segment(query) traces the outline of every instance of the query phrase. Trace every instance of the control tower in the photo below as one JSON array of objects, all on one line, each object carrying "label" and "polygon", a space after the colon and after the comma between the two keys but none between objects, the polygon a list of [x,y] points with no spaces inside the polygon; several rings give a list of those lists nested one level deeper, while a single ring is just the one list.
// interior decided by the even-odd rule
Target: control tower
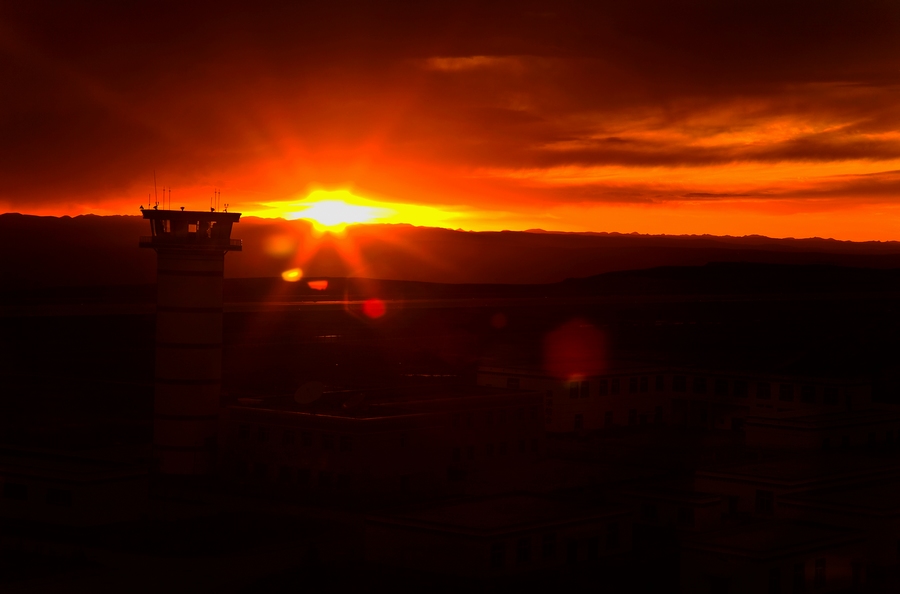
[{"label": "control tower", "polygon": [[224,255],[230,251],[242,251],[242,241],[230,238],[233,224],[239,221],[241,213],[184,211],[143,209],[143,217],[150,220],[152,235],[140,238],[140,247],[156,249],[157,255],[157,292],[155,388],[153,446],[160,474],[197,475],[210,473],[215,465],[222,371]]}]

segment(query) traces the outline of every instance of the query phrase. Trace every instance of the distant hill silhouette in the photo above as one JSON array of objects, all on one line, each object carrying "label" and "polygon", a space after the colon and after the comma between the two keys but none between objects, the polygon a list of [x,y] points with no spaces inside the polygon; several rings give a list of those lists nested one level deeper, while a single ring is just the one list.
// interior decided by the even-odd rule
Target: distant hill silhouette
[{"label": "distant hill silhouette", "polygon": [[[327,235],[316,240],[308,222],[247,218],[235,226],[234,237],[244,239],[244,252],[226,257],[226,276],[230,278],[278,277],[285,269],[301,267],[306,277],[359,277],[442,283],[539,284],[614,272],[668,266],[699,266],[719,262],[836,266],[879,269],[900,268],[900,242],[849,242],[826,239],[773,239],[764,237],[656,236],[634,234],[523,232],[469,232],[401,225],[360,225],[347,228],[344,240]],[[139,216],[42,217],[5,213],[0,216],[0,277],[6,290],[61,286],[136,285],[155,283],[155,256],[151,250],[137,248],[139,237],[148,233],[150,225]]]}]

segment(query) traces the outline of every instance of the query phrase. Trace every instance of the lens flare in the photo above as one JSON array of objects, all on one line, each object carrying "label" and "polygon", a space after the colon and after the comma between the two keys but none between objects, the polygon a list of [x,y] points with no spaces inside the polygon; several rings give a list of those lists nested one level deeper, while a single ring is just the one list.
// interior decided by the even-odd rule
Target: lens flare
[{"label": "lens flare", "polygon": [[297,282],[302,278],[303,274],[301,268],[295,268],[284,271],[281,275],[283,279],[288,282]]},{"label": "lens flare", "polygon": [[386,305],[382,300],[372,298],[365,301],[363,305],[363,312],[368,318],[375,319],[382,317],[386,312]]},{"label": "lens flare", "polygon": [[314,290],[321,291],[326,290],[328,286],[328,280],[317,280],[315,281],[309,281],[307,284],[309,288]]},{"label": "lens flare", "polygon": [[589,322],[581,319],[573,319],[546,335],[544,343],[544,364],[547,371],[557,378],[566,379],[589,377],[602,371],[605,366],[605,351],[604,338],[600,331]]}]

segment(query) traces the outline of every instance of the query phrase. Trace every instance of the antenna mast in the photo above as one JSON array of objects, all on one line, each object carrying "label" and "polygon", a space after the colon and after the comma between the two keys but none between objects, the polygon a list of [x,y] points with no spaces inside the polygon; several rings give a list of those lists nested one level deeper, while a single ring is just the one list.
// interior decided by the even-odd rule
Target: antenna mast
[{"label": "antenna mast", "polygon": [[156,180],[155,169],[153,173],[154,179],[154,195],[155,203],[158,207],[158,202],[157,185]]}]

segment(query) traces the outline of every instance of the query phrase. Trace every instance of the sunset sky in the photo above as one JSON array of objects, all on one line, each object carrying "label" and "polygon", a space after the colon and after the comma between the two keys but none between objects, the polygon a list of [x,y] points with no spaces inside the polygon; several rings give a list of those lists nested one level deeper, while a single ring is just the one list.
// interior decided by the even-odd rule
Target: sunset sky
[{"label": "sunset sky", "polygon": [[257,216],[329,219],[342,224],[368,220],[475,230],[530,229],[684,234],[697,233],[900,241],[900,6],[899,2],[554,2],[383,2],[211,3],[191,8],[168,2],[0,3],[0,211],[49,215],[134,214],[153,191],[154,170],[159,188],[172,188],[172,206],[205,211],[216,188],[231,210]]}]

